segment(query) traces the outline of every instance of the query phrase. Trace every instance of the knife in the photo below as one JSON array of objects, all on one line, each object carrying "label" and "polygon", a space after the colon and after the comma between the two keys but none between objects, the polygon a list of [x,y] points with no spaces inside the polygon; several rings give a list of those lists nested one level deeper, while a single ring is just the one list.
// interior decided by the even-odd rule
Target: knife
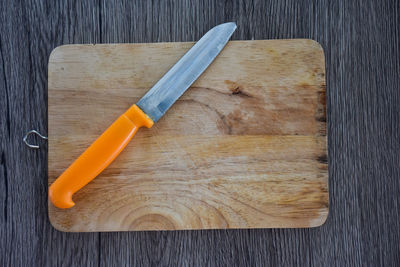
[{"label": "knife", "polygon": [[102,172],[119,154],[125,147],[140,127],[144,127],[151,128],[166,112],[185,91],[191,86],[213,61],[221,51],[229,40],[231,36],[236,29],[236,24],[231,22],[218,25],[211,29],[166,73],[137,103],[133,105],[123,114],[74,161],[56,180],[49,188],[49,198],[54,205],[59,208],[72,208],[75,204],[72,200],[72,195],[82,188]]}]

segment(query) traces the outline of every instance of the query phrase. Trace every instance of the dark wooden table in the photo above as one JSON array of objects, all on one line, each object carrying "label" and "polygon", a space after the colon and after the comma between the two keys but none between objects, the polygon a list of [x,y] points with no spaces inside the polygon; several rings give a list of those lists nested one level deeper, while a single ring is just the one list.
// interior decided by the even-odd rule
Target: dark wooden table
[{"label": "dark wooden table", "polygon": [[[300,0],[270,1],[220,1],[214,0],[188,1],[10,1],[3,0],[0,4],[0,248],[0,266],[73,266],[179,265],[194,266],[257,266],[325,265],[346,266],[399,266],[400,260],[400,2],[395,0],[313,1]],[[41,150],[28,149],[21,140],[28,130],[35,129],[47,134],[47,67],[49,54],[53,48],[62,44],[83,43],[116,43],[192,41],[197,40],[212,26],[227,21],[237,21],[238,28],[232,39],[311,38],[321,43],[325,50],[327,73],[327,99],[330,187],[330,214],[326,223],[320,228],[308,229],[278,229],[148,232],[96,233],[71,234],[59,232],[50,225],[47,214],[47,148],[45,142]]]}]

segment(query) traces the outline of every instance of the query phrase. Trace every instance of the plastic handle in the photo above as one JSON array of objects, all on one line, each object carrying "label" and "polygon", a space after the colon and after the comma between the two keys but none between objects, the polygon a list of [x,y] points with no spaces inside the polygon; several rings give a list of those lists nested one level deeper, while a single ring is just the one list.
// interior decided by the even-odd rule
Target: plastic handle
[{"label": "plastic handle", "polygon": [[49,188],[49,198],[54,205],[59,208],[70,208],[76,204],[72,201],[72,195],[86,185],[104,170],[119,154],[125,147],[140,127],[144,126],[150,128],[155,123],[141,110],[134,104],[122,115],[95,141],[91,144],[89,148],[74,161]]}]

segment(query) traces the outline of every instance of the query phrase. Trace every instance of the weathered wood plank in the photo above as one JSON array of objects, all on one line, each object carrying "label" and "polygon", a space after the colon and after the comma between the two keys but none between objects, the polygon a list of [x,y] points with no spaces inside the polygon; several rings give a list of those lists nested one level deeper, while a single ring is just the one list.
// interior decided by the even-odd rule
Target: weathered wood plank
[{"label": "weathered wood plank", "polygon": [[[400,260],[399,228],[400,184],[398,163],[400,146],[399,101],[400,53],[399,49],[400,31],[399,1],[330,1],[258,0],[212,1],[105,1],[56,2],[52,1],[0,1],[0,133],[1,151],[4,156],[0,164],[0,262],[1,266],[24,265],[34,262],[38,265],[75,265],[121,265],[185,265],[198,266],[233,265],[284,266],[306,265],[363,266],[367,265],[395,266]],[[218,23],[235,20],[239,27],[233,39],[313,38],[321,43],[326,52],[329,162],[330,168],[330,214],[325,225],[316,229],[149,232],[100,234],[99,244],[92,234],[60,234],[50,227],[47,216],[47,155],[46,151],[31,151],[20,144],[23,133],[32,128],[46,132],[47,111],[46,100],[46,88],[47,59],[52,48],[64,43],[195,41],[207,29]],[[29,47],[34,68],[29,65]],[[36,77],[36,82],[31,82],[31,76]],[[23,244],[23,248],[14,247]]]},{"label": "weathered wood plank", "polygon": [[0,138],[1,142],[0,177],[0,202],[1,209],[0,222],[0,266],[49,266],[62,265],[71,266],[80,264],[97,267],[99,249],[98,234],[78,235],[67,235],[57,231],[49,224],[47,212],[47,145],[43,142],[41,150],[32,150],[25,146],[21,139],[27,131],[33,128],[47,135],[47,70],[48,56],[53,48],[64,43],[85,42],[98,42],[98,3],[93,1],[80,4],[52,1],[46,3],[42,1],[1,1],[0,8],[1,19],[0,26]]}]

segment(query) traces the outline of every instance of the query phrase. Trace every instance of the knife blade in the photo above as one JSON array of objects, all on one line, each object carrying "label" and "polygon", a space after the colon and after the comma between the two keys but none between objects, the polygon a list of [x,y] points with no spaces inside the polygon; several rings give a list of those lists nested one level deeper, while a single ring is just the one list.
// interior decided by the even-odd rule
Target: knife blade
[{"label": "knife blade", "polygon": [[178,62],[142,97],[137,104],[154,122],[158,121],[173,104],[202,73],[208,67],[225,45],[236,28],[236,23],[224,23],[213,28],[204,35]]},{"label": "knife blade", "polygon": [[124,113],[73,162],[55,181],[49,188],[49,198],[54,205],[59,208],[72,208],[75,204],[72,200],[73,195],[97,176],[114,160],[125,147],[140,127],[144,127],[151,128],[166,112],[176,101],[208,67],[222,50],[236,29],[236,24],[232,22],[218,25],[210,30],[176,63],[136,104],[133,105]]}]

